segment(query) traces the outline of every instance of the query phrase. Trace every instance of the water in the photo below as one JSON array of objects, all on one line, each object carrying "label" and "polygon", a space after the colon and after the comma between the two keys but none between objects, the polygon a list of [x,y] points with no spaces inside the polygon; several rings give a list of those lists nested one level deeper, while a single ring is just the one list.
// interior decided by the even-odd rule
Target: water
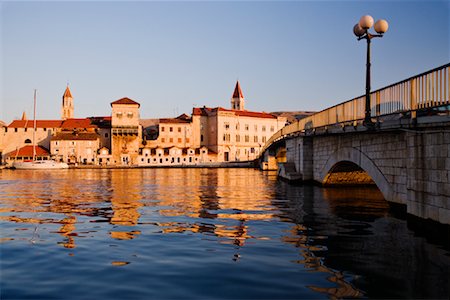
[{"label": "water", "polygon": [[296,299],[351,298],[449,298],[450,252],[438,244],[432,244],[409,229],[405,220],[393,217],[377,188],[328,189],[311,186],[294,186],[277,180],[275,175],[247,169],[117,169],[111,170],[0,171],[0,201],[1,299],[19,298],[44,299],[181,299]]}]

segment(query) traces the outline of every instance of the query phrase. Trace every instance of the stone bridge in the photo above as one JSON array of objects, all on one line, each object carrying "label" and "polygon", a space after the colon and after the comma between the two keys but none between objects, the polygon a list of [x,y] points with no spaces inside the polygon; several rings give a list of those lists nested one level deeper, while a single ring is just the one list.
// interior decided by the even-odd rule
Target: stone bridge
[{"label": "stone bridge", "polygon": [[[450,226],[450,73],[449,64],[372,93],[371,98],[373,103],[372,116],[376,125],[372,128],[362,125],[363,112],[361,97],[348,101],[290,125],[277,132],[265,146],[259,159],[260,169],[265,170],[277,170],[280,177],[292,181],[312,181],[327,185],[360,184],[375,184],[389,202],[406,205],[407,213],[425,219],[430,219]],[[379,107],[391,107],[383,114]]]}]

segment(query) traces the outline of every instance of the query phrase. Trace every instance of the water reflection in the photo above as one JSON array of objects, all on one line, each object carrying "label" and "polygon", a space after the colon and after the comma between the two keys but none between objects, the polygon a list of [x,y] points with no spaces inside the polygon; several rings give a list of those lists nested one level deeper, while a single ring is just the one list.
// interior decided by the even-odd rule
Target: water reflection
[{"label": "water reflection", "polygon": [[[36,246],[43,244],[58,245],[60,250],[69,249],[74,257],[82,254],[76,251],[80,244],[88,244],[94,251],[106,243],[112,249],[126,244],[129,252],[138,252],[142,246],[139,242],[170,236],[179,244],[179,250],[192,245],[182,243],[185,236],[199,236],[197,243],[211,251],[224,256],[235,265],[257,261],[255,269],[276,258],[284,261],[279,269],[303,270],[325,280],[316,280],[305,285],[310,291],[333,299],[368,297],[431,295],[438,299],[446,291],[434,292],[427,286],[422,294],[412,290],[402,294],[398,287],[420,280],[443,283],[442,275],[448,275],[449,262],[442,253],[435,252],[441,267],[431,267],[426,274],[414,275],[404,266],[436,261],[424,241],[417,241],[401,220],[391,219],[387,203],[377,189],[360,187],[352,189],[293,186],[276,180],[276,176],[245,169],[116,169],[112,170],[65,170],[52,172],[2,170],[0,174],[0,223],[5,225],[0,244],[29,241]],[[111,256],[108,263],[112,266],[128,269],[139,261]],[[372,277],[388,286],[389,292],[378,292],[379,285],[369,282]],[[282,251],[293,251],[295,258],[283,258]],[[163,242],[152,249],[158,253],[166,246]],[[183,257],[178,263],[182,265],[193,258]],[[289,278],[279,278],[282,287]],[[264,272],[274,272],[269,266]],[[156,259],[165,260],[169,258],[163,256]],[[392,277],[405,279],[394,281]],[[231,251],[221,252],[228,247]],[[200,257],[195,266],[202,262]],[[419,268],[411,271],[420,273]],[[420,253],[419,259],[414,253]]]}]

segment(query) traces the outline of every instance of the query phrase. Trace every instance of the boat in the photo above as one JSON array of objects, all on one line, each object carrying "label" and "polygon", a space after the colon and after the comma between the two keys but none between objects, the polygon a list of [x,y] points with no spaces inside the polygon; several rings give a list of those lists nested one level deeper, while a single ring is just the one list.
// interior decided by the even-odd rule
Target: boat
[{"label": "boat", "polygon": [[16,169],[68,169],[69,167],[67,163],[62,162],[58,162],[52,159],[48,160],[36,160],[36,146],[35,142],[36,122],[36,90],[34,90],[34,110],[33,123],[34,121],[33,129],[34,127],[33,134],[33,156],[32,160],[26,161],[17,161],[17,160],[13,162],[12,167]]},{"label": "boat", "polygon": [[57,162],[53,160],[35,160],[31,161],[15,161],[12,166],[16,169],[68,169],[69,167],[67,163],[61,162]]}]

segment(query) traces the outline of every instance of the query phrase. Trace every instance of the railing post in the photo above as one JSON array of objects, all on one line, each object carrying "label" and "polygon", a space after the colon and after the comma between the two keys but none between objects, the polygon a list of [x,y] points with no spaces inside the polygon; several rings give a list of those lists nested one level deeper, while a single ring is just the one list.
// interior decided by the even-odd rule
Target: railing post
[{"label": "railing post", "polygon": [[414,120],[416,119],[416,111],[417,107],[416,94],[416,79],[414,78],[410,80],[410,105],[411,115],[411,119]]}]

